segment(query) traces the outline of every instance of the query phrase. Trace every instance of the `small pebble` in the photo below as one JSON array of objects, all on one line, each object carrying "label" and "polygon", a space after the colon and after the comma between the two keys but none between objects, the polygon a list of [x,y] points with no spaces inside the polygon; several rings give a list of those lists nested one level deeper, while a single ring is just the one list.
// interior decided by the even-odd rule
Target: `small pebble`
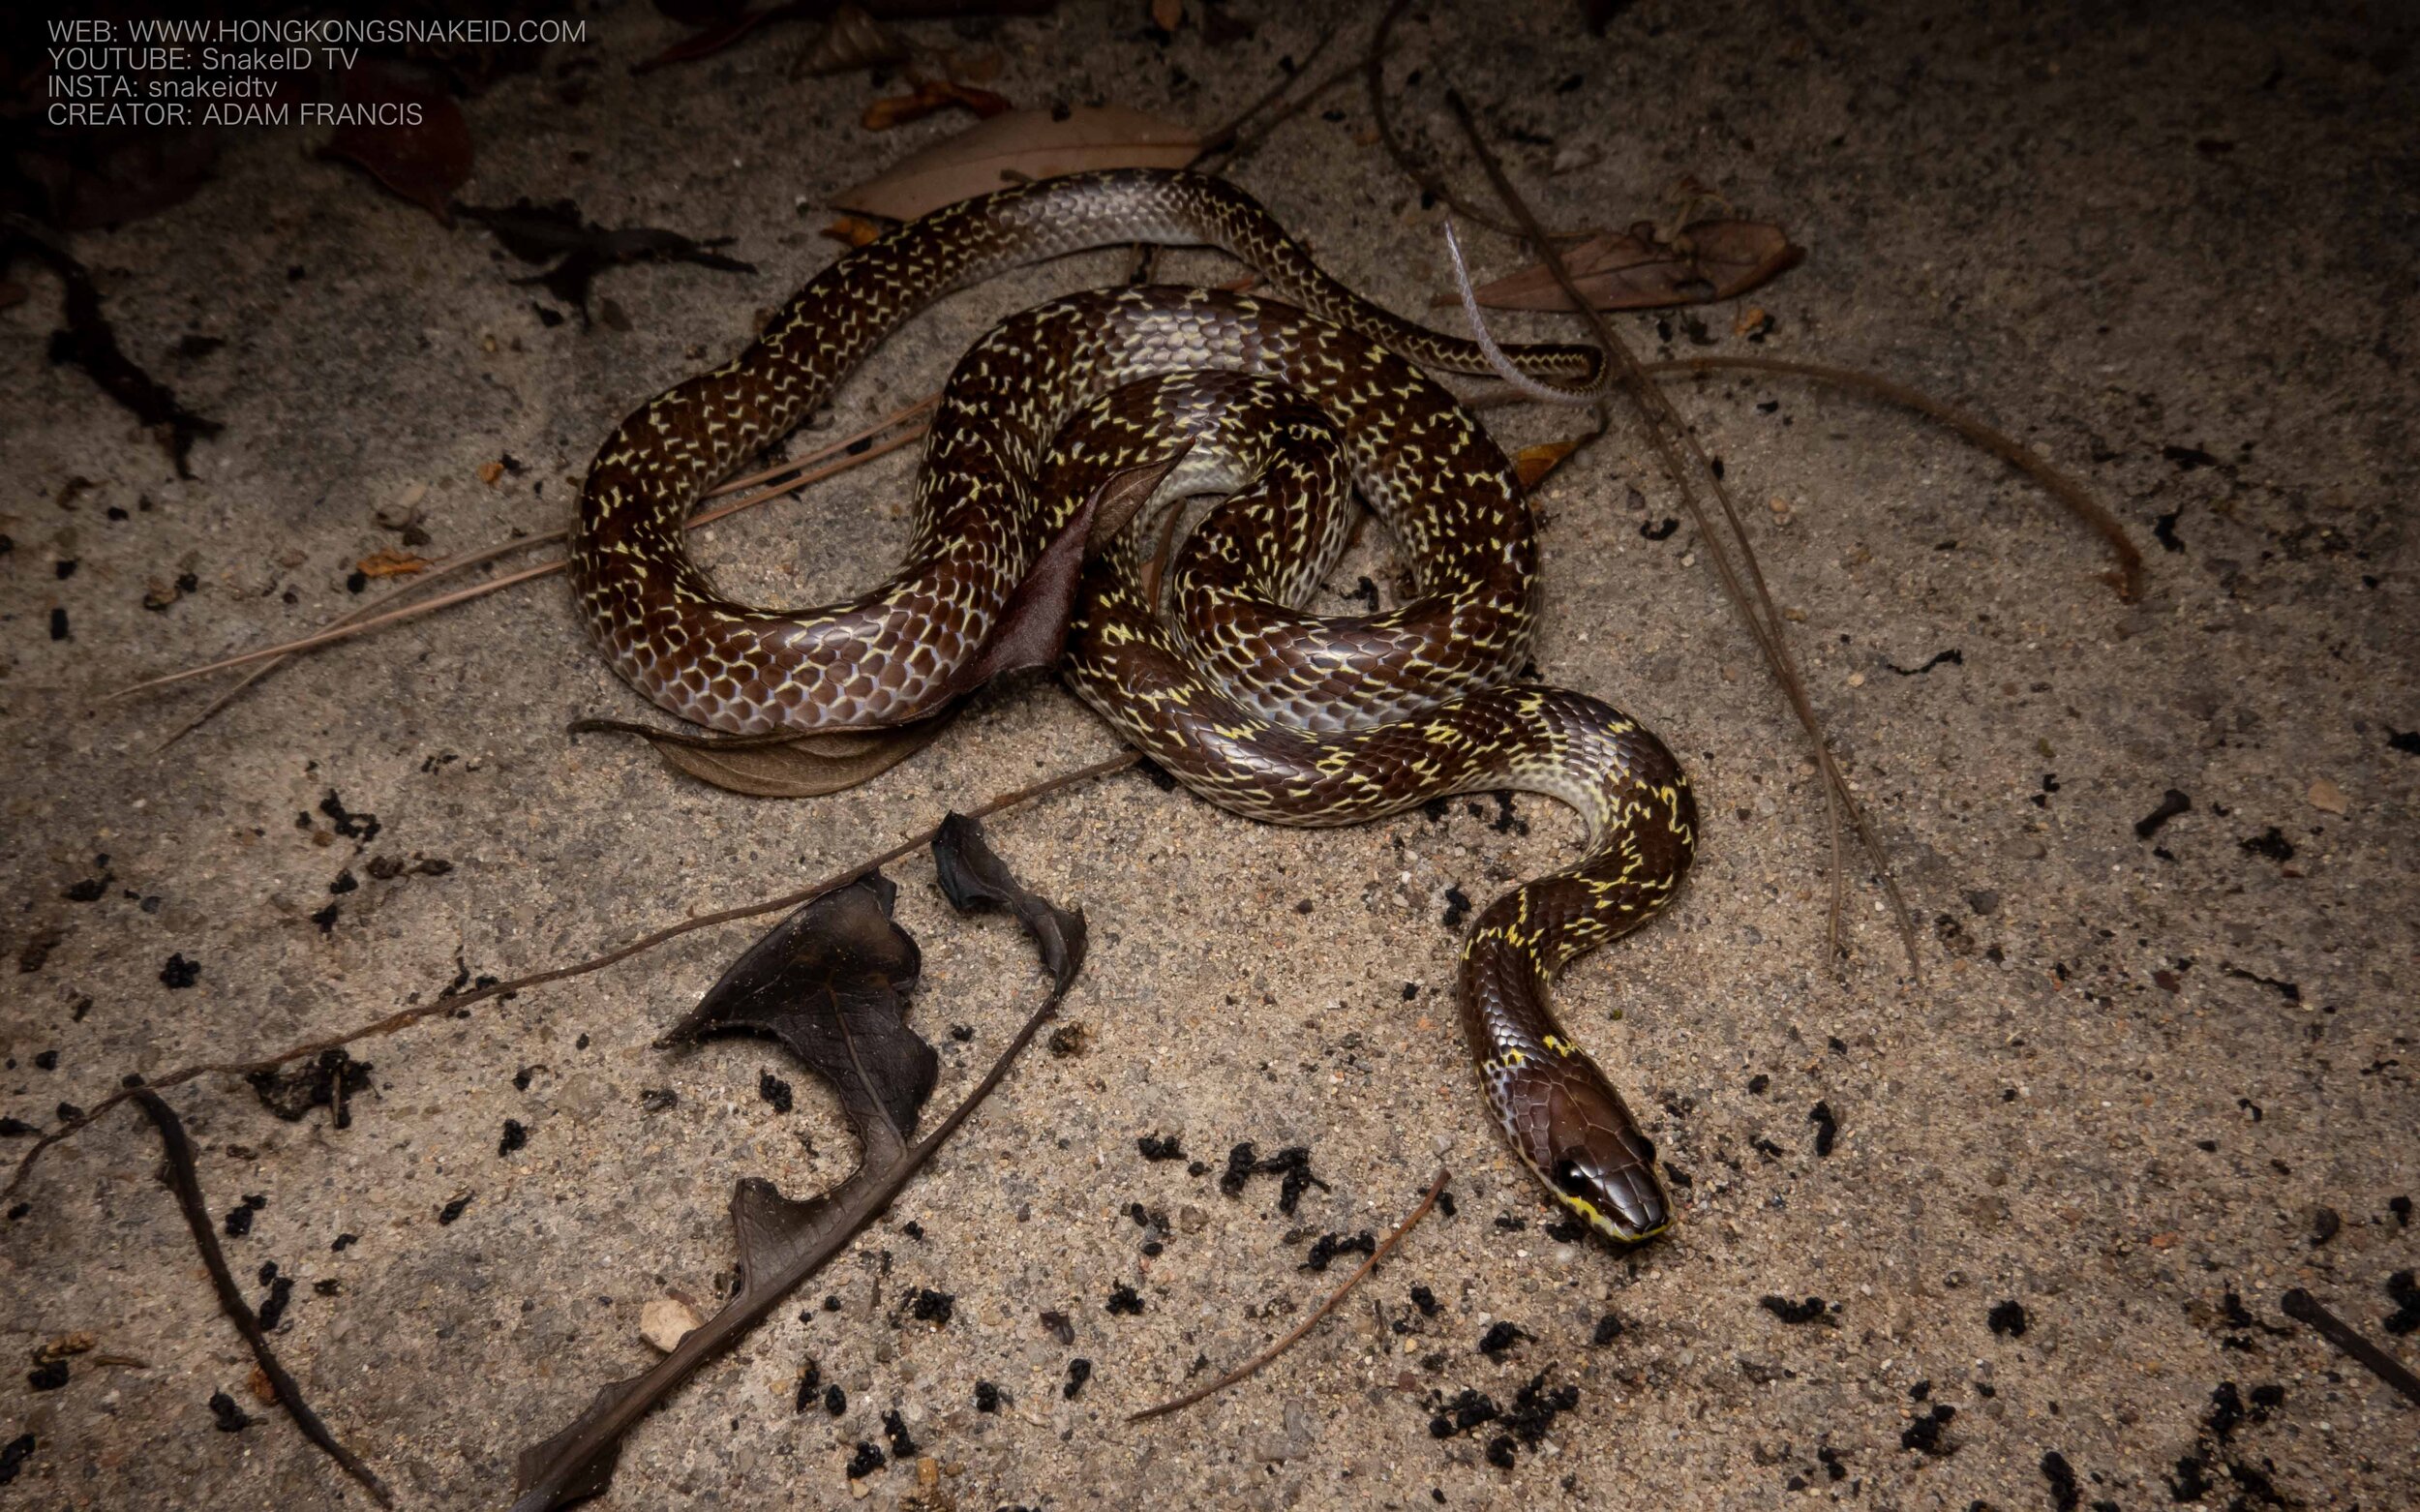
[{"label": "small pebble", "polygon": [[690,1306],[677,1298],[659,1297],[648,1302],[642,1310],[639,1332],[645,1341],[660,1351],[670,1353],[685,1335],[699,1326],[702,1320]]}]

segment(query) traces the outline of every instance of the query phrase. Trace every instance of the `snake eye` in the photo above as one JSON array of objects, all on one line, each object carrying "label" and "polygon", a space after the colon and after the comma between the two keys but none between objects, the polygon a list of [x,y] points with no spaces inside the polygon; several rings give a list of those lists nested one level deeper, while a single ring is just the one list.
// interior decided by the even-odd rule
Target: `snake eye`
[{"label": "snake eye", "polygon": [[1557,1162],[1551,1174],[1553,1184],[1563,1193],[1574,1196],[1590,1197],[1595,1195],[1596,1186],[1575,1157],[1578,1152],[1569,1152]]}]

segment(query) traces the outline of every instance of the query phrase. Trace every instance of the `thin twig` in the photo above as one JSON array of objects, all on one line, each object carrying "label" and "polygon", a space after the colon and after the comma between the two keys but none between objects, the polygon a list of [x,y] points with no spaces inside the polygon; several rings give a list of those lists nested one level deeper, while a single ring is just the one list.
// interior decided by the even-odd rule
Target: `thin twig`
[{"label": "thin twig", "polygon": [[[2145,572],[2142,556],[2119,522],[2081,483],[1970,411],[1893,379],[1860,370],[1825,364],[1743,356],[1668,358],[1642,364],[1642,371],[1666,381],[1733,370],[1780,374],[1834,386],[1902,406],[1951,430],[1955,434],[2021,470],[2105,541],[2117,562],[2105,577],[2124,602],[2139,602]],[[1464,407],[1478,411],[1535,402],[1515,387],[1499,382],[1461,398]]]},{"label": "thin twig", "polygon": [[[357,626],[398,608],[434,585],[469,569],[518,551],[565,540],[570,530],[560,529],[539,534],[520,536],[448,559],[399,587],[397,590],[329,620],[311,636],[269,650],[276,653],[212,701],[205,709],[156,744],[154,755],[207,721],[242,693],[282,665],[287,655],[322,643],[318,637],[343,627]],[[939,404],[937,393],[899,409],[861,431],[804,456],[719,485],[704,497],[711,499],[773,479],[841,454]],[[727,508],[710,512],[688,522],[693,527],[720,518],[736,509],[775,498],[813,479],[801,478],[784,488],[773,489]],[[486,585],[482,592],[509,585],[500,581]],[[858,461],[880,454],[869,448]]]},{"label": "thin twig", "polygon": [[[368,604],[360,605],[322,625],[317,634],[365,621],[412,598],[432,586],[476,566],[522,549],[562,540],[567,532],[559,530],[514,539],[447,559],[403,584],[397,590]],[[286,657],[278,656],[259,663],[190,719],[156,743],[151,754],[156,755],[186,735],[202,726],[248,689],[283,665]]]},{"label": "thin twig", "polygon": [[1419,1204],[1344,1284],[1292,1331],[1247,1363],[1204,1386],[1174,1399],[1131,1414],[1127,1421],[1133,1424],[1179,1411],[1253,1376],[1301,1340],[1349,1294],[1427,1214],[1437,1199],[1449,1178],[1449,1169],[1439,1168]]},{"label": "thin twig", "polygon": [[[392,1034],[433,1016],[454,1014],[480,1001],[595,972],[695,931],[800,905],[930,843],[940,831],[935,825],[864,861],[806,887],[772,898],[694,917],[572,965],[552,968],[408,1008],[338,1035],[296,1044],[256,1060],[194,1064],[146,1079],[148,1089],[168,1088],[211,1074],[249,1075],[364,1040]],[[1142,758],[1131,750],[991,798],[965,812],[982,819],[1081,783],[1132,768]],[[12,1196],[25,1181],[38,1158],[49,1147],[72,1136],[141,1089],[116,1090],[41,1135],[20,1159],[0,1198]]]},{"label": "thin twig", "polygon": [[383,1505],[392,1505],[392,1496],[376,1473],[339,1442],[311,1406],[273,1350],[257,1318],[233,1280],[216,1234],[198,1180],[192,1144],[177,1115],[149,1086],[136,1086],[127,1093],[154,1123],[161,1136],[166,1158],[166,1179],[179,1205],[225,1313],[244,1338],[262,1374],[299,1431]]},{"label": "thin twig", "polygon": [[1373,122],[1383,145],[1398,165],[1424,192],[1473,222],[1509,236],[1520,237],[1525,232],[1457,196],[1441,178],[1410,153],[1395,132],[1386,108],[1382,60],[1395,25],[1410,0],[1394,0],[1378,25],[1370,56],[1365,60],[1364,74]]},{"label": "thin twig", "polygon": [[[1321,55],[1337,34],[1332,31],[1321,37],[1294,73],[1286,75],[1231,120],[1204,137],[1202,146],[1186,166],[1193,171],[1208,174],[1220,172],[1257,146],[1278,126],[1290,119],[1332,87],[1349,77],[1362,66],[1357,63],[1341,69],[1274,112],[1248,136],[1237,136],[1244,124],[1278,99],[1304,76],[1310,65]],[[1145,243],[1135,245],[1126,281],[1130,287],[1153,282],[1160,245]]]},{"label": "thin twig", "polygon": [[[486,595],[511,586],[562,571],[569,563],[558,559],[471,587],[322,631],[304,638],[230,656],[125,686],[105,696],[114,699],[273,657],[281,657],[333,644]],[[803,473],[787,484],[766,490],[691,517],[683,528],[693,529],[834,475],[904,446],[923,437],[925,429],[920,426],[829,466]]]},{"label": "thin twig", "polygon": [[1857,370],[1782,359],[1741,356],[1676,358],[1645,365],[1645,371],[1706,373],[1730,370],[1779,374],[1833,384],[1910,408],[1945,425],[1965,439],[2022,471],[2104,540],[2117,561],[2112,583],[2123,602],[2139,602],[2143,590],[2144,559],[2126,532],[2124,526],[2078,483],[2012,438],[1964,409],[1894,380]]},{"label": "thin twig", "polygon": [[[1331,31],[1321,37],[1293,72],[1282,74],[1278,81],[1227,122],[1205,136],[1201,148],[1189,166],[1204,171],[1215,171],[1201,166],[1204,160],[1223,153],[1232,155],[1239,147],[1239,133],[1244,125],[1272,105],[1305,76],[1311,65],[1320,57],[1338,33]],[[1297,112],[1319,91],[1316,89],[1280,112],[1261,130]]]},{"label": "thin twig", "polygon": [[[1458,92],[1448,90],[1447,99],[1490,181],[1571,302],[1592,326],[1615,373],[1641,410],[1665,469],[1698,524],[1701,538],[1724,587],[1760,646],[1813,745],[1834,829],[1831,943],[1835,953],[1842,949],[1839,928],[1843,873],[1838,864],[1837,814],[1847,814],[1891,903],[1915,983],[1921,986],[1923,976],[1913,919],[1891,870],[1888,855],[1834,759],[1782,628],[1782,620],[1726,486],[1713,471],[1701,447],[1658,385],[1653,383],[1600,312],[1578,289],[1565,263],[1482,137],[1470,110]],[[1696,479],[1705,476],[1748,569],[1744,586],[1697,492]],[[1686,445],[1697,468],[1683,465],[1679,447]]]},{"label": "thin twig", "polygon": [[2307,1324],[2379,1378],[2416,1404],[2420,1404],[2420,1377],[2335,1315],[2304,1289],[2298,1287],[2286,1291],[2281,1299],[2281,1308],[2287,1315]]},{"label": "thin twig", "polygon": [[[840,455],[939,406],[942,396],[938,390],[812,452],[770,466],[754,473],[730,478],[707,490],[701,498],[709,499],[743,491]],[[807,480],[798,479],[791,486]],[[558,537],[568,532],[557,532]]]}]

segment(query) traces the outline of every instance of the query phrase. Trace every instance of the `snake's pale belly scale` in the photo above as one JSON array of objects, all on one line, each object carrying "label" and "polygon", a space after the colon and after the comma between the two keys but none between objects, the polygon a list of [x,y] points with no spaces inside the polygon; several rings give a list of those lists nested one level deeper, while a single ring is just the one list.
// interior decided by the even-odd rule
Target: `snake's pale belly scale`
[{"label": "snake's pale belly scale", "polygon": [[[1510,787],[1553,796],[1581,812],[1590,836],[1580,863],[1514,890],[1483,912],[1467,938],[1457,978],[1462,1018],[1489,1103],[1514,1148],[1559,1200],[1617,1239],[1644,1238],[1668,1218],[1649,1144],[1604,1075],[1554,1019],[1547,991],[1569,959],[1637,925],[1671,898],[1688,867],[1697,819],[1684,775],[1655,737],[1592,696],[1506,682],[1525,663],[1535,621],[1536,551],[1528,509],[1505,459],[1466,411],[1413,364],[1479,371],[1476,348],[1396,319],[1325,278],[1256,204],[1224,182],[1169,173],[1115,172],[1044,181],[948,208],[844,257],[800,292],[740,359],[673,389],[624,421],[591,467],[573,541],[574,586],[592,632],[625,680],[677,714],[738,733],[877,726],[923,716],[958,692],[952,677],[980,653],[1022,578],[1099,488],[1191,445],[1162,493],[1086,569],[1061,667],[1070,687],[1191,789],[1238,814],[1291,826],[1359,824],[1450,794]],[[888,582],[844,605],[771,612],[725,600],[681,551],[680,524],[704,490],[803,418],[892,326],[940,293],[1012,263],[1125,240],[1217,244],[1245,257],[1304,309],[1209,290],[1144,287],[1074,295],[1008,318],[980,341],[953,371],[932,423],[906,559]],[[1412,564],[1418,591],[1398,608],[1334,620],[1301,612],[1346,538],[1350,480]],[[1165,560],[1155,526],[1177,493],[1233,493]],[[1514,348],[1524,370],[1566,383],[1593,381],[1595,354],[1583,348]]]}]

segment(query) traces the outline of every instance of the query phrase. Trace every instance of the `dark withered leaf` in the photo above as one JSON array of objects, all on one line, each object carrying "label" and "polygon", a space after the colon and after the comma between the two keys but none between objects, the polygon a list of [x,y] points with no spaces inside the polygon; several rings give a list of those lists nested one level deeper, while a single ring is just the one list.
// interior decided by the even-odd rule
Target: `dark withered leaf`
[{"label": "dark withered leaf", "polygon": [[1086,947],[1086,927],[1082,913],[1066,911],[1021,886],[984,840],[979,822],[954,812],[946,818],[933,844],[939,881],[952,905],[962,913],[984,907],[1005,908],[1015,914],[1034,942],[1060,993],[1065,991],[1081,966]]},{"label": "dark withered leaf", "polygon": [[375,107],[396,124],[348,123],[338,128],[322,151],[323,157],[355,163],[392,192],[425,208],[442,224],[451,226],[450,197],[470,175],[474,151],[468,123],[450,95],[417,71],[373,62],[352,70],[345,77],[346,104]]},{"label": "dark withered leaf", "polygon": [[668,768],[723,789],[756,797],[792,798],[827,796],[866,782],[919,752],[942,733],[955,715],[953,711],[895,729],[741,737],[701,736],[618,720],[581,720],[570,726],[574,733],[624,733],[647,739]]},{"label": "dark withered leaf", "polygon": [[677,15],[672,18],[703,27],[654,55],[630,67],[632,75],[642,75],[668,66],[710,56],[737,43],[764,23],[808,13],[810,6],[795,2],[760,9],[718,6],[682,7],[695,12],[694,15]]},{"label": "dark withered leaf", "polygon": [[908,1142],[935,1079],[938,1059],[901,1017],[901,1001],[916,983],[921,958],[916,942],[892,920],[895,889],[876,872],[826,894],[790,915],[744,953],[668,1041],[741,1029],[776,1036],[834,1085],[864,1148],[859,1168],[832,1190],[802,1200],[785,1197],[771,1182],[750,1176],[736,1183],[730,1207],[741,1276],[732,1300],[642,1376],[603,1387],[568,1427],[518,1455],[514,1512],[546,1512],[603,1492],[613,1475],[622,1436],[695,1369],[729,1346],[890,1205],[910,1178],[993,1087],[1058,1004],[1083,958],[1086,935],[1082,914],[1059,909],[1022,887],[987,846],[975,821],[951,814],[933,844],[945,890],[961,912],[993,905],[1014,911],[1035,941],[1055,985],[981,1081],[925,1139]]},{"label": "dark withered leaf", "polygon": [[658,1042],[668,1045],[730,1032],[752,1032],[776,1038],[833,1087],[872,1164],[877,1150],[894,1151],[909,1140],[938,1074],[938,1055],[904,1021],[902,1000],[918,981],[922,957],[915,941],[892,920],[896,887],[877,871],[802,905],[766,934],[724,974],[691,1013]]},{"label": "dark withered leaf", "polygon": [[462,204],[454,207],[462,216],[489,228],[514,257],[533,264],[560,258],[546,272],[515,282],[541,285],[560,300],[578,309],[585,323],[589,318],[588,300],[592,280],[608,266],[646,260],[687,262],[724,272],[755,273],[754,265],[712,250],[728,245],[734,238],[720,237],[699,241],[676,232],[650,227],[607,227],[587,220],[573,201],[565,199],[542,206],[522,197],[509,206],[490,207]]},{"label": "dark withered leaf", "polygon": [[191,478],[188,457],[194,440],[219,435],[221,424],[187,410],[172,391],[127,356],[102,308],[102,297],[83,264],[41,234],[28,229],[0,240],[0,267],[5,267],[21,252],[46,263],[59,277],[64,287],[65,326],[51,335],[47,355],[53,364],[82,367],[94,382],[150,431],[166,452],[180,477]]},{"label": "dark withered leaf", "polygon": [[958,668],[946,684],[944,697],[960,698],[1005,673],[1053,665],[1059,657],[1090,544],[1119,529],[1183,458],[1190,446],[1180,446],[1166,458],[1119,470],[1101,483],[1044,551],[1013,593],[984,648]]}]

